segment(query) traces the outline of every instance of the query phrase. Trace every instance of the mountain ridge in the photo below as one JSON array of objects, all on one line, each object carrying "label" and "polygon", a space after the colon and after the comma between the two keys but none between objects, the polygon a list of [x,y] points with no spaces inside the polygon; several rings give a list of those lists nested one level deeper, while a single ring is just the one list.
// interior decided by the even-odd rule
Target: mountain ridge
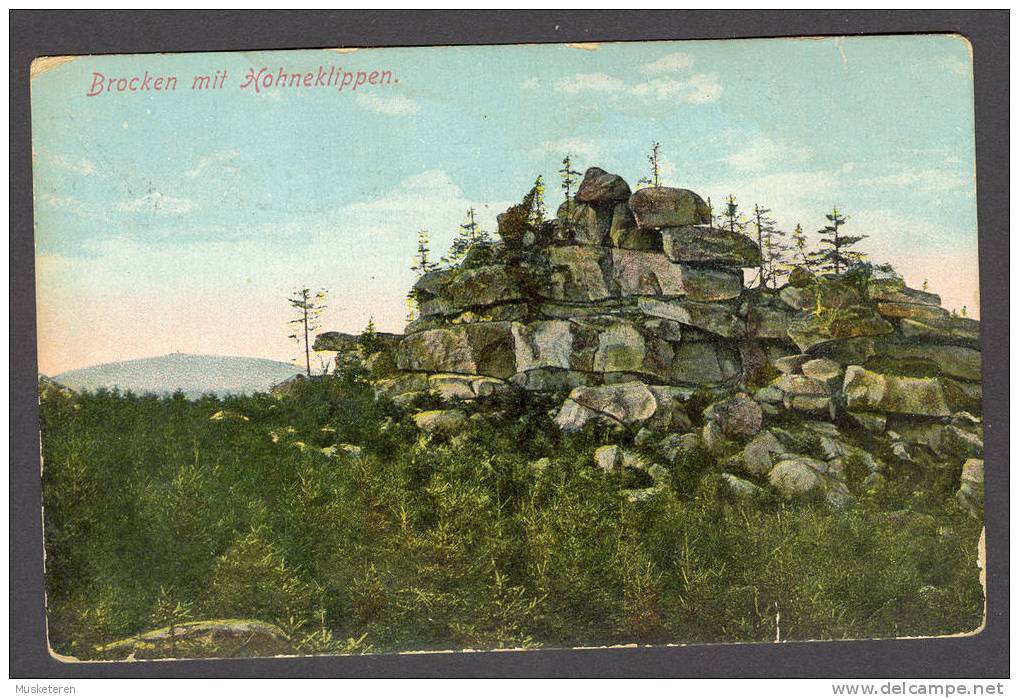
[{"label": "mountain ridge", "polygon": [[223,396],[229,394],[248,394],[267,391],[274,385],[302,371],[296,366],[266,358],[199,354],[174,353],[164,355],[104,363],[63,372],[49,377],[53,380],[73,390],[117,389],[142,394],[171,394],[179,389],[190,399],[209,393]]}]

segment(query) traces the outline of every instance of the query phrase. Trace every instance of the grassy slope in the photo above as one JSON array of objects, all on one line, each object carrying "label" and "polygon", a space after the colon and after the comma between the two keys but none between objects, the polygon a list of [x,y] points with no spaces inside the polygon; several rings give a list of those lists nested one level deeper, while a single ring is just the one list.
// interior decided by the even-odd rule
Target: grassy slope
[{"label": "grassy slope", "polygon": [[[843,514],[819,504],[770,502],[748,505],[727,501],[707,474],[718,467],[704,452],[673,465],[673,484],[648,502],[630,503],[620,489],[648,485],[633,474],[606,477],[591,466],[591,451],[603,442],[596,433],[563,440],[547,416],[548,405],[503,404],[499,423],[475,422],[450,441],[421,439],[403,411],[372,401],[370,389],[358,380],[337,380],[306,385],[284,400],[263,396],[222,400],[119,396],[108,392],[72,397],[50,390],[42,402],[48,593],[51,642],[59,653],[92,658],[95,646],[163,625],[167,598],[189,609],[188,619],[251,618],[279,624],[300,652],[388,651],[401,649],[757,641],[815,639],[932,635],[972,630],[979,625],[982,602],[975,557],[979,526],[954,506],[950,483],[922,481],[904,473],[871,492],[851,481],[857,502]],[[321,448],[346,441],[364,446],[364,457],[328,456]],[[250,419],[210,421],[210,415],[223,409]]]}]

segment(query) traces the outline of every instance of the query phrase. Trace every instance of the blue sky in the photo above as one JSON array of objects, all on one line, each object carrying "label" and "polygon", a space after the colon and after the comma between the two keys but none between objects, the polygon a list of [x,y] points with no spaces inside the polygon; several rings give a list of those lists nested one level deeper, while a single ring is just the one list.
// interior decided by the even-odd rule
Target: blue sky
[{"label": "blue sky", "polygon": [[[388,49],[87,57],[60,64],[36,75],[32,86],[41,371],[52,373],[95,363],[179,351],[290,359],[296,352],[286,339],[287,293],[296,286],[325,287],[332,292],[324,329],[360,330],[372,315],[383,330],[401,330],[418,228],[431,230],[435,250],[446,248],[469,205],[491,229],[496,214],[522,195],[540,172],[549,183],[550,204],[558,205],[555,170],[568,150],[582,169],[595,164],[634,182],[647,171],[646,153],[653,140],[661,141],[667,185],[687,187],[718,203],[732,192],[744,207],[765,204],[788,230],[798,222],[812,235],[834,204],[849,214],[852,233],[869,235],[863,246],[875,261],[890,261],[917,287],[925,280],[953,307],[978,315],[971,61],[966,41],[954,36],[887,37]],[[349,90],[276,87],[257,93],[240,87],[249,68],[315,71],[320,65],[351,71],[392,70],[393,84]],[[147,72],[179,76],[176,92],[86,94],[96,72],[118,78]],[[191,77],[221,69],[229,74],[221,90],[192,92]]]}]

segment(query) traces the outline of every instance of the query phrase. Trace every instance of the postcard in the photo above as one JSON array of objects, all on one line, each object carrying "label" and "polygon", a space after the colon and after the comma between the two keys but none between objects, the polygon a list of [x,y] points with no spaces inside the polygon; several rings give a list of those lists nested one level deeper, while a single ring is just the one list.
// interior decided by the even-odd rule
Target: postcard
[{"label": "postcard", "polygon": [[47,626],[51,654],[72,661],[820,641],[972,634],[983,627],[983,440],[972,61],[968,42],[956,34],[738,40],[272,51],[46,57],[33,63],[31,95]]}]

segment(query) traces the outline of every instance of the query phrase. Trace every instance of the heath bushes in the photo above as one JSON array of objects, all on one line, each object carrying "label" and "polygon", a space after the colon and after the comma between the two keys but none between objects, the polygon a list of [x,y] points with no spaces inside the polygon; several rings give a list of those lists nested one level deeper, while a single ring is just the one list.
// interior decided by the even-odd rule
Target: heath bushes
[{"label": "heath bushes", "polygon": [[[58,653],[101,658],[103,644],[153,628],[169,609],[185,609],[188,620],[244,618],[268,621],[284,630],[295,653],[682,642],[730,642],[942,634],[973,630],[980,624],[982,603],[975,558],[979,526],[957,510],[949,491],[921,473],[903,473],[865,491],[859,485],[853,508],[838,514],[821,505],[787,505],[771,499],[744,505],[720,498],[712,474],[719,469],[709,454],[695,449],[668,467],[669,476],[645,497],[630,497],[624,488],[651,484],[601,472],[592,465],[592,453],[605,437],[594,432],[564,439],[547,414],[551,406],[517,394],[493,399],[485,408],[499,416],[469,421],[463,431],[446,441],[422,436],[395,404],[375,400],[362,375],[350,374],[302,383],[287,397],[159,398],[104,392],[72,396],[51,391],[42,398],[46,567],[51,642]],[[342,444],[360,445],[361,453],[348,454]]]}]

